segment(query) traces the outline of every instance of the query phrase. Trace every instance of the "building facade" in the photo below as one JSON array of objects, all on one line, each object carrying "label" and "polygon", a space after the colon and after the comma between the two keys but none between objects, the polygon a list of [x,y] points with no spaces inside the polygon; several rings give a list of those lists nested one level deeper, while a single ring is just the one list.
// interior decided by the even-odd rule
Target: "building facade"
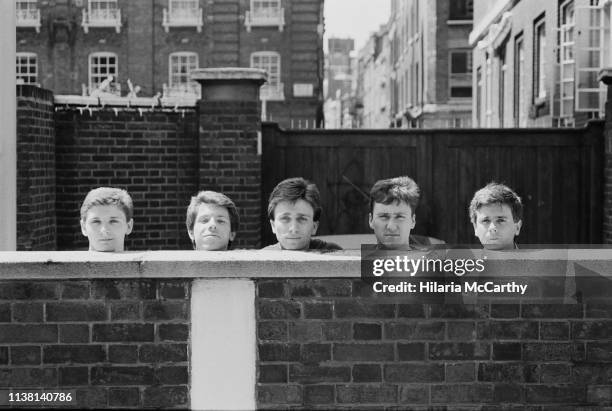
[{"label": "building facade", "polygon": [[188,95],[199,94],[198,86],[188,78],[190,69],[209,67],[258,67],[268,71],[268,81],[262,88],[263,114],[266,119],[288,126],[298,121],[317,123],[322,122],[323,86],[323,0],[57,0],[53,1],[17,0],[17,81],[37,84],[58,94],[88,95],[102,86],[105,91],[124,96],[136,89],[140,97]]},{"label": "building facade", "polygon": [[471,51],[468,41],[469,34],[472,29],[473,0],[392,0],[389,24],[390,58],[391,65],[390,76],[390,110],[392,122],[394,127],[445,128],[470,127],[472,115],[471,64]]},{"label": "building facade", "polygon": [[597,81],[598,72],[602,67],[611,65],[610,0],[542,0],[537,2],[510,0],[476,0],[474,7],[474,29],[470,35],[470,44],[473,48],[473,122],[480,127],[567,127],[580,126],[590,119],[602,117],[604,111],[605,93],[604,86]]},{"label": "building facade", "polygon": [[382,25],[378,31],[370,36],[367,42],[359,52],[358,59],[358,65],[360,73],[357,88],[357,99],[363,107],[359,123],[362,128],[389,128],[392,123],[390,110],[391,98],[389,79],[391,74],[390,49],[390,42],[387,25]]},{"label": "building facade", "polygon": [[355,69],[355,60],[352,55],[354,48],[354,39],[350,38],[328,38],[328,49],[325,59],[325,76],[324,85],[325,103],[324,107],[325,119],[325,128],[353,128],[352,118],[346,114],[351,111],[351,105],[356,72]]}]

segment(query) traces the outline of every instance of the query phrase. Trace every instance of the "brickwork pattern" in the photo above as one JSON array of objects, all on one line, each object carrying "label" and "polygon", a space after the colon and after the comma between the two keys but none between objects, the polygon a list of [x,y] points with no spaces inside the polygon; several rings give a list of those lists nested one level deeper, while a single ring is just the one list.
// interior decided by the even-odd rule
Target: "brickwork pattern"
[{"label": "brickwork pattern", "polygon": [[599,406],[612,404],[612,344],[612,305],[430,305],[402,303],[373,295],[370,287],[359,280],[332,279],[326,280],[277,280],[258,280],[256,305],[258,351],[257,374],[257,407],[266,408],[427,409],[524,409],[557,410],[563,405],[570,409],[577,405]]},{"label": "brickwork pattern", "polygon": [[201,190],[213,190],[222,192],[227,195],[236,203],[240,216],[240,229],[236,238],[236,248],[259,248],[261,243],[261,157],[258,153],[258,133],[260,129],[260,103],[256,101],[250,102],[220,101],[210,102],[199,101],[199,116],[200,155],[199,162],[199,186]]},{"label": "brickwork pattern", "polygon": [[27,85],[17,85],[17,92],[17,244],[17,250],[56,250],[55,177],[55,140],[53,95],[50,91]]},{"label": "brickwork pattern", "polygon": [[92,112],[67,109],[56,112],[57,158],[57,203],[58,249],[87,248],[87,239],[82,235],[79,224],[79,211],[83,200],[88,191],[99,186],[112,186],[126,189],[132,197],[134,204],[134,230],[126,239],[127,250],[190,249],[191,245],[185,226],[185,213],[191,197],[197,190],[197,121],[194,110],[145,112],[141,115],[138,111],[104,109]]},{"label": "brickwork pattern", "polygon": [[0,281],[0,389],[51,388],[76,391],[76,402],[79,408],[188,408],[189,402],[190,281],[182,280],[102,280],[30,282]]}]

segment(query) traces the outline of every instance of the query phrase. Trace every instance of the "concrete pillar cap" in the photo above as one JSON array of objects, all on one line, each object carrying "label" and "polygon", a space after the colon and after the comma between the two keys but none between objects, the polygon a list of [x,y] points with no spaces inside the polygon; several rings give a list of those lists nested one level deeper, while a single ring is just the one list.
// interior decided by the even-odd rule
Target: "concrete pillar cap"
[{"label": "concrete pillar cap", "polygon": [[247,80],[251,80],[263,84],[267,79],[267,73],[264,69],[250,68],[240,68],[230,67],[228,68],[203,68],[192,70],[190,75],[192,80],[199,81],[226,81]]},{"label": "concrete pillar cap", "polygon": [[608,67],[600,70],[598,74],[598,80],[602,82],[607,85],[612,85],[612,67]]}]

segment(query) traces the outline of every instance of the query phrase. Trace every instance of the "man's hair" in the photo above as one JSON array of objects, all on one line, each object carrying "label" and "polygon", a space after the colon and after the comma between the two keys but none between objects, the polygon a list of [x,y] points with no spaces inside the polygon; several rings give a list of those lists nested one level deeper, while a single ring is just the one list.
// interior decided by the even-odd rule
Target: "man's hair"
[{"label": "man's hair", "polygon": [[122,210],[125,215],[128,222],[133,218],[133,203],[131,198],[127,191],[122,189],[109,187],[100,187],[90,191],[86,196],[81,207],[80,212],[81,220],[85,221],[88,210],[95,206],[113,205]]},{"label": "man's hair", "polygon": [[370,191],[370,213],[372,213],[375,203],[387,204],[405,202],[410,206],[414,216],[420,197],[420,191],[418,186],[412,178],[405,176],[401,176],[393,178],[380,180],[375,183]]},{"label": "man's hair", "polygon": [[511,210],[514,222],[522,221],[523,213],[523,207],[521,199],[515,192],[506,185],[494,182],[492,182],[475,192],[469,206],[469,215],[472,223],[476,223],[476,211],[481,207],[486,205],[497,204],[502,205],[504,204],[509,206]]},{"label": "man's hair", "polygon": [[319,190],[315,184],[301,177],[296,177],[283,180],[274,188],[269,198],[268,209],[268,216],[270,220],[274,220],[274,211],[279,202],[289,202],[294,203],[301,199],[310,204],[314,212],[313,217],[313,221],[319,221],[321,213],[320,196]]},{"label": "man's hair", "polygon": [[196,195],[191,197],[191,200],[187,210],[186,219],[186,227],[189,232],[193,231],[194,226],[197,215],[198,209],[201,204],[210,204],[227,208],[230,219],[230,232],[237,232],[239,224],[239,215],[235,203],[227,196],[221,193],[213,191],[201,191]]}]

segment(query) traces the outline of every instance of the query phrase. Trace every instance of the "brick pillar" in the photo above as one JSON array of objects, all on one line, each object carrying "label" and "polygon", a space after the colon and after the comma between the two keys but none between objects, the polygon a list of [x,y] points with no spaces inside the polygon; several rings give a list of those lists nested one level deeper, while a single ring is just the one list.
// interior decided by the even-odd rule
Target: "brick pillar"
[{"label": "brick pillar", "polygon": [[192,78],[200,83],[202,90],[202,97],[197,104],[199,127],[199,189],[219,191],[227,195],[235,202],[240,214],[240,226],[237,231],[235,246],[239,248],[259,248],[261,244],[260,232],[261,212],[261,158],[258,140],[261,133],[261,107],[259,99],[259,88],[266,78],[265,70],[246,68],[212,68],[195,70],[192,74]]},{"label": "brick pillar", "polygon": [[604,244],[612,244],[612,68],[602,69],[599,73],[599,80],[607,85],[607,95],[605,111],[605,121],[604,138],[605,142],[604,175],[604,194],[603,217],[603,233],[602,238]]}]

